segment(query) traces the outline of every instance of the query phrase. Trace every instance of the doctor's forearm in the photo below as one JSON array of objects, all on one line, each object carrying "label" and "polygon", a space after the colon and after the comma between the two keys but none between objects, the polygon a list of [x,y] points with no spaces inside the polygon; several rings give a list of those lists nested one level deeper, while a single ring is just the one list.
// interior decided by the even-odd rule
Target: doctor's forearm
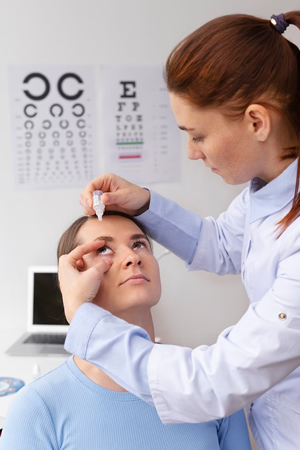
[{"label": "doctor's forearm", "polygon": [[151,192],[151,201],[149,210],[136,218],[146,226],[149,231],[152,238],[189,264],[193,260],[201,228],[202,220],[201,216],[195,213],[183,208],[176,203],[152,191]]},{"label": "doctor's forearm", "polygon": [[152,191],[149,210],[137,217],[149,230],[151,237],[186,262],[188,270],[204,270],[222,275],[240,273],[242,244],[245,220],[245,200],[246,192],[244,192],[234,200],[226,213],[221,214],[217,221],[211,217],[203,218],[198,214],[183,208],[174,202]]}]

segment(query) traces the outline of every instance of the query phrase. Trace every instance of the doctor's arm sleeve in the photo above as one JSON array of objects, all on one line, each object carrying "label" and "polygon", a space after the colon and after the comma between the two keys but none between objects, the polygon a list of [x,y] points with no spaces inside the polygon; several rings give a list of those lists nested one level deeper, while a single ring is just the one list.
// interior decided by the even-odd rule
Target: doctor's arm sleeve
[{"label": "doctor's arm sleeve", "polygon": [[10,406],[8,412],[0,439],[0,450],[30,450],[34,449],[51,450],[59,450],[54,426],[51,415],[43,401],[39,396],[30,386],[26,386],[17,393]]},{"label": "doctor's arm sleeve", "polygon": [[124,388],[139,397],[153,406],[153,402],[147,377],[147,367],[150,354],[154,344],[145,330],[137,326],[132,325],[106,311],[94,304],[90,303],[84,303],[76,312],[70,325],[64,347],[69,352],[97,366]]},{"label": "doctor's arm sleeve", "polygon": [[244,230],[249,197],[247,188],[232,203],[227,210],[216,220],[211,217],[203,218],[198,214],[183,208],[173,201],[165,198],[151,190],[151,200],[149,210],[137,217],[148,229],[152,238],[186,262],[187,270],[204,270],[222,275],[240,273],[240,263]]}]

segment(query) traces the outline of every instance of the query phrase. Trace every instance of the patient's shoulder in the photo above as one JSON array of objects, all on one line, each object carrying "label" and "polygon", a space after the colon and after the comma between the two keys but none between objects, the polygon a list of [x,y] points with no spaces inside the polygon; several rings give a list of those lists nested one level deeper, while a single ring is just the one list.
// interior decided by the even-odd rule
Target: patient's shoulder
[{"label": "patient's shoulder", "polygon": [[1,437],[1,448],[6,448],[22,450],[31,448],[58,449],[55,427],[52,415],[47,405],[40,395],[32,387],[30,384],[23,387],[14,397],[9,407],[5,421],[3,433]]},{"label": "patient's shoulder", "polygon": [[61,364],[61,365],[32,382],[28,386],[28,394],[30,389],[36,392],[39,396],[43,398],[46,403],[49,399],[53,399],[55,395],[56,399],[64,391],[72,389],[74,381],[73,379],[74,377],[70,371],[68,367],[67,361]]},{"label": "patient's shoulder", "polygon": [[225,448],[236,449],[251,450],[251,446],[250,441],[246,419],[244,411],[245,410],[241,410],[219,421],[219,431],[218,431],[220,446],[221,450],[225,445]]}]

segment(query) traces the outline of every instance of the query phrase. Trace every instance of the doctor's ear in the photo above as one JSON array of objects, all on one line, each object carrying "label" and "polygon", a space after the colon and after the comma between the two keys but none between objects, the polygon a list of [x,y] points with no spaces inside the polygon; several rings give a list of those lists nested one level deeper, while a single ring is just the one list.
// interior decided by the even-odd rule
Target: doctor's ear
[{"label": "doctor's ear", "polygon": [[248,129],[259,142],[265,142],[268,137],[270,133],[271,127],[271,119],[269,111],[264,106],[257,104],[251,104],[246,110],[244,115],[244,119],[245,119],[248,125]]}]

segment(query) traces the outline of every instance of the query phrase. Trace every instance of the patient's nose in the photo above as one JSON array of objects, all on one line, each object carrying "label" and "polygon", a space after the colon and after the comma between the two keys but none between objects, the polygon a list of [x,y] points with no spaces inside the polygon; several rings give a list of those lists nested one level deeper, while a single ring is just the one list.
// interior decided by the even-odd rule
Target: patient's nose
[{"label": "patient's nose", "polygon": [[130,266],[131,265],[141,265],[142,263],[142,261],[140,255],[133,251],[131,251],[127,253],[124,259],[124,268],[126,268]]}]

